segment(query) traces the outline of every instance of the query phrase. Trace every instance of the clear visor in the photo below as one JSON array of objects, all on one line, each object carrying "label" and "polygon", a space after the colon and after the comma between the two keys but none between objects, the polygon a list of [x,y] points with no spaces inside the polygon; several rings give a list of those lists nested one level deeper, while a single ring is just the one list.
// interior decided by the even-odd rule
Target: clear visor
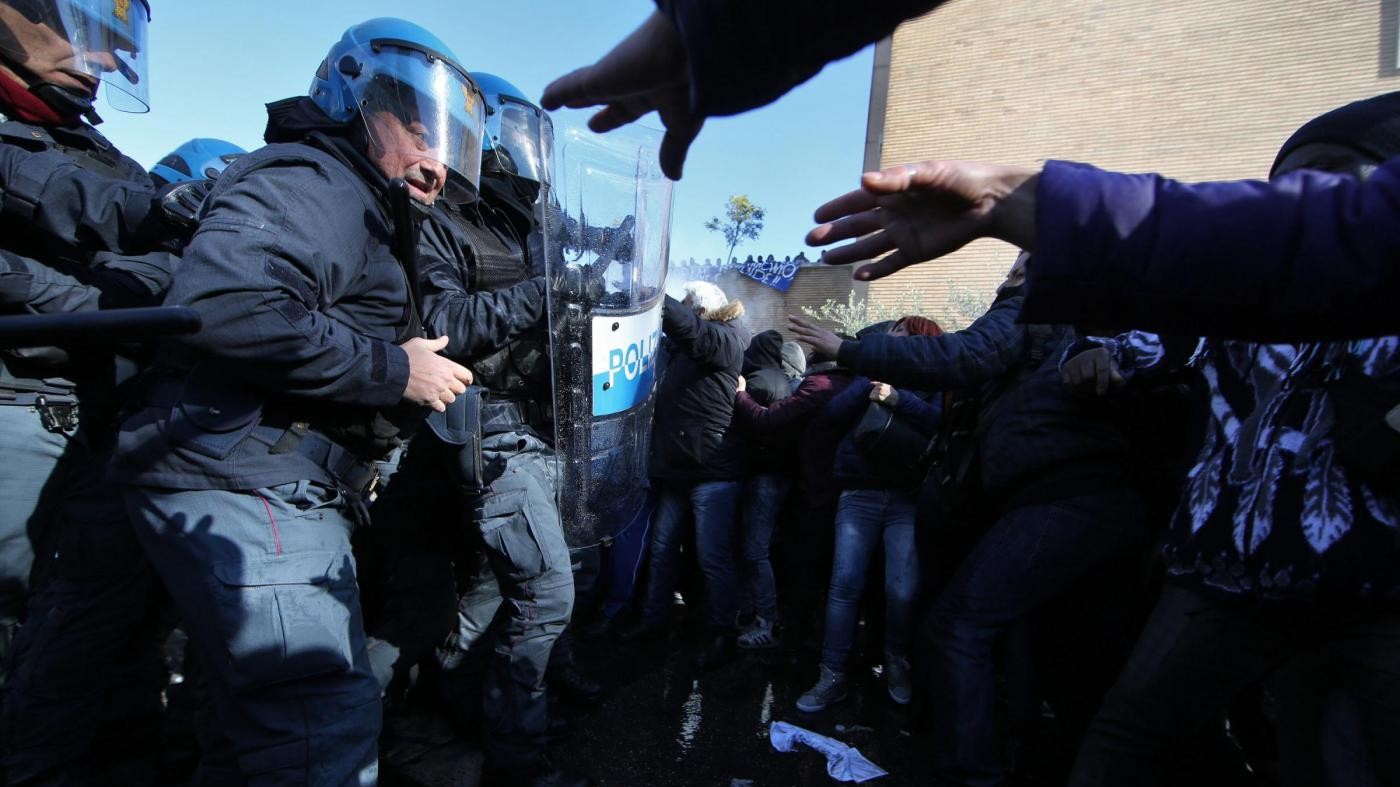
[{"label": "clear visor", "polygon": [[106,95],[109,104],[118,111],[140,113],[149,111],[147,38],[149,19],[148,5],[140,0],[53,0],[49,2],[7,3],[23,11],[30,20],[46,26],[59,36],[66,38],[73,50],[72,71],[98,79],[107,86]]},{"label": "clear visor", "polygon": [[[372,56],[364,57],[365,71],[352,79],[352,89],[372,144],[381,150],[436,161],[455,173],[474,190],[479,184],[485,113],[484,101],[478,87],[463,73],[439,58],[430,60],[423,52],[381,44]],[[456,180],[448,178],[449,187]]]},{"label": "clear visor", "polygon": [[544,124],[548,120],[541,111],[508,98],[504,98],[487,120],[487,131],[489,138],[487,166],[536,182],[546,182],[545,170],[547,166],[545,153]]}]

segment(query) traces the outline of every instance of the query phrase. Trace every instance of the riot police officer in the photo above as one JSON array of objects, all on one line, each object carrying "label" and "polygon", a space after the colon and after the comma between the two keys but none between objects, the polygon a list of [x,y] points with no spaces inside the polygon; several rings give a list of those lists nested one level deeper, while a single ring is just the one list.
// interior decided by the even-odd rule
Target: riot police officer
[{"label": "riot police officer", "polygon": [[[397,596],[438,598],[454,583],[441,556],[464,553],[467,610],[477,610],[449,640],[447,653],[476,641],[492,622],[481,705],[486,727],[484,785],[582,785],[588,780],[555,769],[544,756],[549,719],[544,677],[554,643],[569,621],[574,598],[571,562],[555,503],[549,363],[545,342],[545,283],[536,203],[547,165],[547,116],[502,79],[475,74],[487,97],[489,142],[483,154],[481,198],[467,205],[436,208],[424,228],[420,251],[426,323],[431,334],[447,339],[446,355],[471,366],[481,389],[467,399],[473,409],[463,420],[473,433],[457,439],[437,428],[416,435],[375,515],[392,519],[396,527],[415,528],[412,547],[395,562]],[[456,618],[451,607],[417,601],[399,604],[396,642],[403,651],[399,666],[422,659],[424,645],[436,645]],[[464,527],[470,527],[476,552],[462,549]],[[456,499],[440,494],[450,484],[462,493]]]},{"label": "riot police officer", "polygon": [[[154,614],[147,614],[158,585],[138,555],[121,501],[101,478],[114,434],[119,390],[135,370],[131,359],[106,349],[68,347],[6,351],[0,362],[0,427],[10,464],[0,482],[0,622],[5,643],[22,611],[26,620],[15,639],[5,705],[6,763],[10,784],[87,783],[138,784],[151,782],[148,735],[159,718],[159,693],[164,677],[154,639]],[[133,194],[148,209],[153,186],[142,169],[96,131],[95,95],[103,83],[115,109],[145,111],[145,43],[150,10],[146,2],[6,0],[0,3],[0,154],[5,162],[0,217],[0,245],[5,261],[3,307],[12,314],[63,313],[151,303],[169,280],[169,257],[130,261],[93,252],[129,237],[145,217],[125,214],[122,201],[103,204],[71,187],[73,179],[102,185],[104,195]],[[24,598],[32,567],[34,593]]]},{"label": "riot police officer", "polygon": [[227,746],[205,754],[201,779],[260,785],[367,785],[376,781],[381,692],[369,667],[350,542],[377,460],[430,409],[445,409],[472,380],[468,370],[436,354],[446,342],[421,338],[411,255],[418,214],[453,187],[469,199],[477,184],[484,114],[479,90],[445,43],[419,26],[396,19],[376,19],[351,27],[331,49],[313,79],[310,95],[269,104],[268,146],[239,159],[217,181],[165,302],[188,306],[202,315],[203,331],[165,346],[144,407],[123,424],[114,472],[126,485],[126,501],[144,552],[171,593],[190,639],[211,673],[211,693]]}]

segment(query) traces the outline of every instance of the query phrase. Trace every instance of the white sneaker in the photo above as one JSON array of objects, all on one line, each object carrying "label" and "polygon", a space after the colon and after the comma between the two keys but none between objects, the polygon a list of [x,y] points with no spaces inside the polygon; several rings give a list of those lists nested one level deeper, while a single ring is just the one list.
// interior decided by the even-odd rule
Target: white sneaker
[{"label": "white sneaker", "polygon": [[778,639],[774,632],[774,623],[760,616],[755,616],[754,621],[739,634],[737,643],[740,648],[749,649],[764,649],[776,647],[778,643]]},{"label": "white sneaker", "polygon": [[912,681],[910,664],[907,658],[886,653],[885,672],[888,693],[892,700],[899,705],[908,705],[912,698]]},{"label": "white sneaker", "polygon": [[819,679],[813,687],[799,697],[795,705],[801,712],[814,713],[825,710],[829,704],[846,699],[847,694],[844,674],[834,672],[824,665],[820,665]]}]

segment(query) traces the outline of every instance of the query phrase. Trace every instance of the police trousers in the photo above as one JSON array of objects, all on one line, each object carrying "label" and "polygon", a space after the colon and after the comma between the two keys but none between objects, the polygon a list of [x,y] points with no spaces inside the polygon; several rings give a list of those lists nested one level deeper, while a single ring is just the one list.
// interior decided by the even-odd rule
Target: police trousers
[{"label": "police trousers", "polygon": [[14,642],[14,670],[7,685],[4,713],[6,772],[10,784],[73,787],[145,787],[156,783],[160,765],[161,693],[168,679],[160,644],[169,627],[165,613],[169,602],[143,554],[122,501],[122,490],[105,479],[110,452],[90,446],[81,435],[73,441],[55,478],[63,478],[63,500],[45,520],[45,544],[28,603],[27,617]]},{"label": "police trousers", "polygon": [[363,787],[377,782],[377,741],[381,726],[381,690],[370,669],[350,540],[357,503],[340,491],[307,480],[249,491],[185,490],[128,487],[125,500],[145,554],[171,595],[190,640],[209,675],[211,697],[224,736],[219,746],[204,753],[197,779],[199,785],[246,785],[250,787]]},{"label": "police trousers", "polygon": [[379,541],[393,543],[392,613],[376,634],[398,648],[400,672],[440,647],[440,656],[449,662],[474,645],[485,651],[482,703],[486,767],[497,771],[536,766],[545,756],[548,719],[545,674],[555,642],[570,620],[574,597],[572,570],[555,499],[553,458],[547,445],[527,432],[508,432],[485,436],[482,449],[484,464],[499,473],[486,492],[476,496],[444,495],[446,446],[424,434],[411,443],[391,489],[372,510]]},{"label": "police trousers", "polygon": [[41,540],[50,502],[62,497],[62,490],[50,482],[68,447],[69,435],[47,430],[34,406],[0,405],[0,444],[5,447],[6,465],[0,476],[0,683],[3,683],[9,659],[10,643],[24,614],[36,544]]}]

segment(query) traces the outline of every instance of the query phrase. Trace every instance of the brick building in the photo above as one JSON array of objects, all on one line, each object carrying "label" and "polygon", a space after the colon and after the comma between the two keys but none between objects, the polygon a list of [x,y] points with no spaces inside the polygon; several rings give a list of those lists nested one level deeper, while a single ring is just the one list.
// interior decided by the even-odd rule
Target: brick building
[{"label": "brick building", "polygon": [[[929,158],[966,159],[1033,166],[1052,158],[1075,160],[1124,171],[1154,171],[1188,181],[1264,177],[1280,144],[1303,121],[1348,101],[1400,88],[1397,49],[1397,0],[1180,0],[1168,4],[1155,0],[957,0],[903,26],[876,51],[866,155],[867,169]],[[966,324],[970,302],[987,298],[1014,257],[1014,250],[998,241],[980,241],[939,264],[918,266],[869,286],[871,299],[887,301],[912,286],[922,290],[929,315],[954,326]]]}]

